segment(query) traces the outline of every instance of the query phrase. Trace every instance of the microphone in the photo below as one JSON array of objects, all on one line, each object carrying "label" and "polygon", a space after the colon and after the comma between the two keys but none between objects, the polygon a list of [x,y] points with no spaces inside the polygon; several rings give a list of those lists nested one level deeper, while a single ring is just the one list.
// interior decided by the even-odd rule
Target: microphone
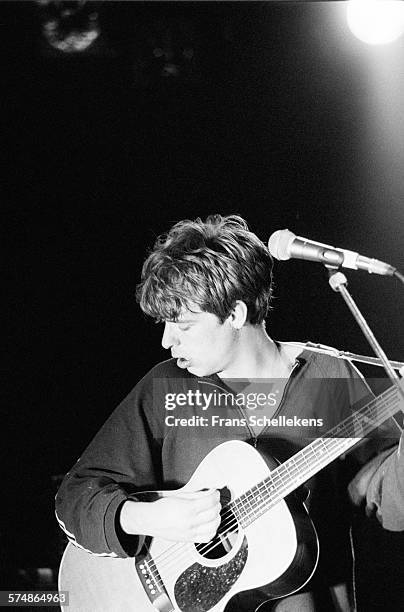
[{"label": "microphone", "polygon": [[329,266],[338,267],[340,266],[356,270],[361,269],[373,274],[388,275],[394,275],[396,269],[388,264],[378,260],[362,256],[355,252],[347,250],[335,248],[332,246],[299,237],[286,229],[274,232],[271,236],[268,243],[269,252],[275,259],[282,260],[287,260],[293,258],[319,262]]}]

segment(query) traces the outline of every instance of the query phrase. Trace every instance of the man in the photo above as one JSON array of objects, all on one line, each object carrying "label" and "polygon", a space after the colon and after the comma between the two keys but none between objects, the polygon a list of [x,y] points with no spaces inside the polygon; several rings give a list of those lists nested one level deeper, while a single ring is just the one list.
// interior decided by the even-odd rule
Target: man
[{"label": "man", "polygon": [[[164,322],[163,347],[171,352],[172,358],[154,367],[138,384],[111,416],[64,480],[56,500],[58,520],[72,542],[96,554],[124,557],[138,554],[148,536],[183,542],[210,542],[220,523],[221,502],[218,490],[201,490],[146,502],[137,500],[136,493],[142,490],[177,489],[185,485],[208,452],[225,440],[238,439],[270,451],[282,462],[310,442],[310,437],[322,435],[349,415],[355,403],[370,393],[359,374],[350,364],[326,355],[309,352],[302,345],[275,342],[266,334],[265,319],[269,311],[272,292],[272,260],[266,247],[240,217],[214,215],[203,222],[199,219],[177,223],[167,234],[159,238],[144,265],[137,294],[142,310],[156,320]],[[344,471],[345,461],[336,461],[311,480],[308,504],[318,531],[321,551],[319,565],[313,579],[298,593],[273,602],[265,608],[280,611],[349,610],[349,603],[344,584],[350,577],[350,555],[346,499],[344,493],[350,475]],[[224,391],[247,398],[263,389],[262,384],[272,400],[260,408],[260,415],[269,418],[276,416],[303,417],[324,424],[307,433],[300,427],[281,435],[258,420],[250,421],[247,407],[236,405],[234,414],[243,415],[234,427],[195,427],[169,424],[167,398],[191,397],[188,393]],[[246,597],[236,596],[225,610],[252,610],[266,598],[264,587]],[[173,412],[181,409],[181,416],[201,416],[194,403],[182,401]]]},{"label": "man", "polygon": [[[348,489],[351,500],[358,506],[365,500],[366,513],[370,515],[376,510],[376,516],[384,529],[391,531],[404,531],[404,432],[401,427],[401,436],[398,446],[390,447],[380,453],[365,465],[361,469],[349,485]],[[401,384],[404,376],[404,365],[400,371]],[[404,412],[404,404],[401,398],[401,408]]]},{"label": "man", "polygon": [[[352,501],[358,506],[364,505],[355,513],[352,532],[355,555],[355,597],[358,609],[368,612],[377,612],[385,608],[388,601],[388,611],[402,610],[404,597],[403,565],[404,561],[404,435],[402,432],[399,445],[388,448],[371,459],[357,474],[350,484],[348,490]],[[363,507],[366,512],[368,519],[364,517]],[[373,584],[378,586],[373,589],[369,586]]]}]

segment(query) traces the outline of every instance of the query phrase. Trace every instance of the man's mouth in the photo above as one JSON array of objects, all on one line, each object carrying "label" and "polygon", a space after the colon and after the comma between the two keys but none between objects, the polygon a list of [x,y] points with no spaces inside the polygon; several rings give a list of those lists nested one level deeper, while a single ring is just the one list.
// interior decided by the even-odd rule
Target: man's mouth
[{"label": "man's mouth", "polygon": [[178,367],[183,368],[185,368],[189,366],[190,362],[190,360],[183,357],[177,357],[177,363]]}]

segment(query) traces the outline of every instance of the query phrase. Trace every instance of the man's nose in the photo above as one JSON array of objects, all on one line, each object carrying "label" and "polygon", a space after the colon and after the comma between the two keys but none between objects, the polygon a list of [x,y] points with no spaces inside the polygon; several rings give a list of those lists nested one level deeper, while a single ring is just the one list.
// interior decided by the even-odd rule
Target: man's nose
[{"label": "man's nose", "polygon": [[177,340],[174,327],[174,323],[166,322],[165,325],[161,343],[162,343],[163,348],[168,349],[170,349],[173,345],[177,343]]}]

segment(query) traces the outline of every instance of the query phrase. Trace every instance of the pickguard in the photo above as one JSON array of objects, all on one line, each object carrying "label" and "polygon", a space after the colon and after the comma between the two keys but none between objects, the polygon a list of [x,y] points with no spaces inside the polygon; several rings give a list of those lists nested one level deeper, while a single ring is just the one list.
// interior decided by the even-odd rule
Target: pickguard
[{"label": "pickguard", "polygon": [[248,554],[248,546],[246,537],[244,537],[240,549],[234,557],[228,562],[216,567],[210,567],[195,563],[185,570],[177,580],[174,589],[174,593],[177,605],[182,612],[207,612],[217,604],[229,591],[241,574],[246,563]]}]

